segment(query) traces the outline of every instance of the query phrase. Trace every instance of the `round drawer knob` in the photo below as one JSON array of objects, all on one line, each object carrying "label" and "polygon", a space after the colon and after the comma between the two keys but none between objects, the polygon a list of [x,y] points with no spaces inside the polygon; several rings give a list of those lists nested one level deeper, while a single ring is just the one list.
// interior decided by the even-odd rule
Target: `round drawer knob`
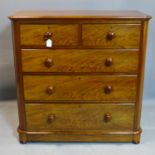
[{"label": "round drawer knob", "polygon": [[50,114],[47,119],[48,123],[52,123],[54,121],[55,117],[55,115],[54,114]]},{"label": "round drawer knob", "polygon": [[52,95],[54,92],[54,88],[52,86],[48,86],[46,90],[46,92],[48,95]]},{"label": "round drawer knob", "polygon": [[112,87],[110,85],[106,85],[108,86],[105,86],[104,91],[106,94],[110,94],[112,91]]},{"label": "round drawer knob", "polygon": [[53,60],[51,58],[47,58],[44,62],[44,65],[48,68],[50,68],[53,64]]},{"label": "round drawer knob", "polygon": [[111,118],[111,114],[110,113],[106,113],[104,116],[104,122],[107,122],[105,123],[110,122]]},{"label": "round drawer knob", "polygon": [[115,38],[115,33],[113,32],[108,32],[106,38],[108,38],[106,39],[110,41],[111,40]]},{"label": "round drawer knob", "polygon": [[108,57],[110,58],[107,58],[105,62],[105,66],[109,67],[112,66],[113,62],[112,58]]},{"label": "round drawer knob", "polygon": [[47,41],[47,40],[52,38],[53,33],[49,32],[46,32],[44,35],[43,39],[45,40],[43,41]]}]

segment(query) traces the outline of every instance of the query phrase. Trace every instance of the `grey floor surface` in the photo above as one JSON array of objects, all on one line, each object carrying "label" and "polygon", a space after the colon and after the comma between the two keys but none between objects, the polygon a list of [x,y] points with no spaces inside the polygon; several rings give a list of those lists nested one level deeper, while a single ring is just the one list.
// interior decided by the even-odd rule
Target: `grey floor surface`
[{"label": "grey floor surface", "polygon": [[155,155],[155,100],[145,100],[143,105],[142,118],[141,125],[143,129],[143,132],[140,144],[124,143],[28,143],[23,145],[18,142],[18,136],[16,130],[16,129],[18,125],[18,118],[16,101],[15,100],[12,100],[8,101],[0,101],[0,155],[122,155],[120,154],[127,155]]}]

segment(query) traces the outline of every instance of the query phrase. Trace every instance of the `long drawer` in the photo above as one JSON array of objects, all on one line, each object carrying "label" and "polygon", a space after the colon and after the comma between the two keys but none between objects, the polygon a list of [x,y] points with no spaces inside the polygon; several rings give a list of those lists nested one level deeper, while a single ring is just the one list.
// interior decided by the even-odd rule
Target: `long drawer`
[{"label": "long drawer", "polygon": [[104,75],[106,76],[94,75],[91,76],[85,75],[78,76],[74,75],[63,75],[43,76],[45,75],[37,76],[28,76],[28,75],[23,77],[24,83],[24,96],[25,100],[44,100],[48,101],[57,100],[59,101],[64,100],[69,100],[74,101],[79,100],[88,101],[86,100],[98,101],[102,100],[103,101],[135,101],[136,99],[137,76],[112,76]]},{"label": "long drawer", "polygon": [[22,71],[25,72],[92,72],[112,72],[133,73],[137,73],[138,67],[138,63],[139,51],[127,51],[123,50],[119,51],[115,50],[80,50],[74,49],[66,50],[62,49],[56,50],[57,49],[53,49],[51,50],[22,50]]},{"label": "long drawer", "polygon": [[26,108],[26,119],[27,127],[28,131],[42,131],[63,130],[101,130],[110,132],[113,131],[132,131],[133,129],[134,117],[134,105],[129,105],[101,104],[95,105],[97,104],[69,104],[65,103],[67,104],[27,104],[25,108]]}]

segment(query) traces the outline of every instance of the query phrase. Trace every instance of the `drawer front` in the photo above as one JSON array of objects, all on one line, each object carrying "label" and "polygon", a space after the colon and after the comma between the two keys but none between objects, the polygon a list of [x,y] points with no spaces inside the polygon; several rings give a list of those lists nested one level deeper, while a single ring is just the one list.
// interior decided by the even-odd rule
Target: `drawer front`
[{"label": "drawer front", "polygon": [[122,24],[84,24],[82,28],[82,33],[83,31],[82,38],[84,47],[85,46],[95,47],[112,48],[139,48],[140,40],[141,25],[129,24],[128,25]]},{"label": "drawer front", "polygon": [[53,42],[53,46],[76,46],[78,43],[78,25],[74,24],[58,24],[40,25],[32,25],[26,24],[28,25],[21,25],[20,27],[20,31],[21,45],[34,46],[42,46],[46,47],[45,34],[47,34],[47,32],[50,32],[51,34],[51,38]]},{"label": "drawer front", "polygon": [[135,51],[129,51],[103,50],[56,50],[52,49],[54,50],[23,50],[22,53],[22,68],[23,72],[112,72],[137,73],[138,67],[138,60],[139,52]]},{"label": "drawer front", "polygon": [[110,101],[135,101],[136,97],[136,89],[137,77],[135,76],[96,76],[94,75],[90,76],[86,75],[78,76],[73,75],[71,76],[67,76],[59,75],[61,76],[54,75],[52,76],[24,76],[24,92],[25,100],[48,100],[46,101],[55,100],[83,100]]},{"label": "drawer front", "polygon": [[26,107],[26,114],[27,128],[30,132],[32,130],[37,131],[37,130],[41,131],[62,130],[89,130],[87,129],[94,130],[115,131],[132,131],[133,129],[134,115],[134,105],[130,105],[100,104],[97,105],[93,104],[69,104],[65,103],[67,104],[27,104]]}]

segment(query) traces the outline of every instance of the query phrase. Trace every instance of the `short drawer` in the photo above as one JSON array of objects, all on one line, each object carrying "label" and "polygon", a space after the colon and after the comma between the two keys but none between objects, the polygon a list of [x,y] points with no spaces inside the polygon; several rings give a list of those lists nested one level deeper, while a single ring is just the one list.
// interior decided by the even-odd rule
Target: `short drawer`
[{"label": "short drawer", "polygon": [[86,100],[109,101],[135,101],[136,99],[136,94],[137,76],[109,76],[91,75],[93,76],[83,75],[79,76],[75,75],[52,75],[43,76],[45,75],[39,76],[31,76],[28,75],[24,76],[24,94],[25,100],[44,100],[48,101],[57,100],[59,101],[64,100],[83,100],[88,101]]},{"label": "short drawer", "polygon": [[74,46],[78,45],[78,25],[76,24],[47,24],[41,25],[43,24],[38,25],[28,24],[27,24],[20,25],[20,39],[21,45],[26,46],[37,47],[46,47],[46,40],[48,37],[49,34],[49,38],[52,39],[53,43],[53,46]]},{"label": "short drawer", "polygon": [[22,68],[23,72],[91,72],[114,72],[133,73],[137,73],[138,67],[138,62],[139,52],[137,51],[130,51],[102,50],[71,50],[59,50],[53,49],[51,50],[23,50],[22,53]]},{"label": "short drawer", "polygon": [[82,27],[82,35],[83,45],[86,46],[93,47],[112,48],[123,48],[128,49],[133,48],[139,48],[140,44],[140,39],[141,25],[137,24],[84,24]]},{"label": "short drawer", "polygon": [[27,104],[26,107],[26,117],[27,129],[30,131],[41,131],[62,130],[70,130],[68,131],[75,130],[101,130],[110,132],[113,131],[132,131],[133,129],[134,117],[134,105],[129,105],[101,104],[97,104],[99,105],[93,104],[70,104],[64,103],[66,104]]}]

